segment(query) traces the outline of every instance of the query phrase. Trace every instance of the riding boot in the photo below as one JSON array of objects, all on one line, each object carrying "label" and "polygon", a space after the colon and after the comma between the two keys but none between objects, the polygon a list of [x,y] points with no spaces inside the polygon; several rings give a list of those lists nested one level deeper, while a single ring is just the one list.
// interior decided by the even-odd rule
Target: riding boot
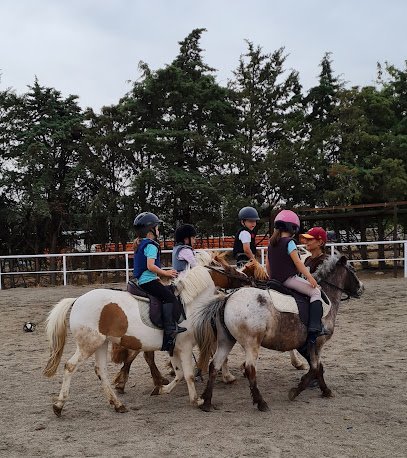
[{"label": "riding boot", "polygon": [[178,326],[173,317],[173,303],[164,303],[163,306],[163,312],[162,314],[163,318],[164,334],[163,341],[162,350],[169,351],[171,356],[172,356],[176,338],[177,334],[187,331],[187,329],[183,327]]},{"label": "riding boot", "polygon": [[308,341],[315,344],[317,337],[325,335],[329,335],[331,334],[323,325],[321,321],[323,313],[322,300],[317,300],[310,302],[309,316],[308,333]]}]

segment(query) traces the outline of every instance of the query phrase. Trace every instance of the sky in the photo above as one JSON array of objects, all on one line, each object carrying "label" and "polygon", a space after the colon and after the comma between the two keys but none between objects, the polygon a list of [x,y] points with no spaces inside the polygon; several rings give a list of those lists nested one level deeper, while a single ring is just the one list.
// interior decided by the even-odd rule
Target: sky
[{"label": "sky", "polygon": [[114,104],[131,88],[130,82],[139,79],[138,63],[143,60],[154,70],[169,64],[178,54],[179,42],[195,28],[206,28],[201,41],[205,63],[217,69],[217,82],[226,85],[238,63],[239,57],[247,50],[246,39],[261,47],[268,54],[283,46],[287,54],[286,68],[298,70],[305,90],[317,84],[320,62],[325,52],[332,52],[334,72],[350,85],[374,85],[377,62],[387,61],[403,69],[407,58],[406,34],[407,0],[397,0],[187,0],[0,0],[0,91],[11,87],[19,94],[25,93],[36,77],[41,85],[55,88],[65,96],[72,94],[79,95],[79,105],[99,111],[102,106]]}]

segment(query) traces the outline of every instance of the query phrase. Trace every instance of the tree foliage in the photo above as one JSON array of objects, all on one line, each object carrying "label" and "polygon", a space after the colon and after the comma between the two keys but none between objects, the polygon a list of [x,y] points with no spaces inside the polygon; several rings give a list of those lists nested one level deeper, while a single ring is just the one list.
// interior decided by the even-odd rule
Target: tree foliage
[{"label": "tree foliage", "polygon": [[388,63],[378,66],[377,84],[363,87],[349,87],[334,73],[332,56],[328,52],[322,57],[317,85],[306,91],[302,88],[298,72],[286,68],[286,55],[284,47],[268,53],[248,40],[229,84],[221,86],[216,80],[216,70],[206,64],[200,42],[204,29],[195,29],[180,43],[178,55],[166,66],[153,70],[144,61],[139,64],[141,75],[117,104],[102,108],[100,113],[81,109],[75,96],[63,97],[57,89],[45,87],[36,80],[23,95],[9,89],[0,91],[0,254],[58,252],[65,244],[64,231],[87,231],[90,235],[89,243],[124,243],[132,238],[132,220],[139,211],[153,211],[166,221],[165,232],[170,236],[177,223],[194,223],[202,234],[214,235],[234,232],[237,211],[242,206],[255,205],[263,215],[268,215],[275,207],[303,205],[342,205],[407,200],[407,67],[400,69]]}]

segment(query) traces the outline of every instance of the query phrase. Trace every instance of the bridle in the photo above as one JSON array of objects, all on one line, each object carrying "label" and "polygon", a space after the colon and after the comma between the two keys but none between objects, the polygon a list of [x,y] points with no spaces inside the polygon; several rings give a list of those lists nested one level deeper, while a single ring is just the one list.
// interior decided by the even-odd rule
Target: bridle
[{"label": "bridle", "polygon": [[[350,299],[351,297],[356,298],[360,296],[344,288],[342,288],[324,279],[322,279],[318,282],[322,283],[326,283],[325,284],[338,290],[347,295],[346,296],[346,297],[340,299],[341,301],[345,301]],[[345,265],[343,266],[348,272],[353,273],[353,270],[349,267]]]}]

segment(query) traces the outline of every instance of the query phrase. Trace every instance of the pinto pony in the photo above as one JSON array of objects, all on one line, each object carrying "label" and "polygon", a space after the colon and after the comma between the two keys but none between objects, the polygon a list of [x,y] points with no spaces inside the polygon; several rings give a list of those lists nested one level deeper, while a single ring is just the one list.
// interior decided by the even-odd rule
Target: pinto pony
[{"label": "pinto pony", "polygon": [[[203,353],[210,351],[206,343],[211,340],[213,334],[212,323],[216,322],[217,348],[209,367],[209,379],[202,397],[204,402],[201,408],[206,411],[210,411],[214,384],[217,373],[237,341],[245,351],[245,374],[248,380],[253,401],[261,412],[269,409],[258,388],[256,377],[256,363],[261,346],[278,351],[287,351],[300,348],[305,344],[307,337],[307,328],[301,321],[298,314],[282,312],[277,309],[268,291],[255,288],[242,288],[231,295],[225,303],[218,303],[201,310],[195,319],[194,327],[197,341]],[[303,376],[298,386],[290,390],[288,399],[292,400],[307,387],[312,380],[316,378],[324,397],[331,397],[331,391],[325,383],[320,355],[322,347],[332,335],[342,293],[346,293],[351,297],[359,297],[363,290],[363,285],[358,279],[353,269],[348,265],[345,257],[331,256],[319,267],[315,275],[331,302],[331,307],[324,321],[325,327],[331,331],[331,335],[319,337],[315,345],[308,345],[307,358],[310,364],[309,372]]]},{"label": "pinto pony", "polygon": [[[59,416],[68,397],[72,375],[84,361],[95,354],[95,371],[100,380],[109,403],[113,405],[117,412],[127,412],[126,407],[117,397],[110,385],[107,373],[107,350],[109,341],[136,352],[160,350],[163,338],[163,331],[148,325],[143,321],[138,300],[125,291],[106,289],[95,289],[77,298],[62,299],[51,311],[47,319],[46,331],[50,344],[51,355],[43,373],[49,377],[54,375],[60,362],[66,340],[67,328],[66,318],[70,310],[70,329],[75,339],[77,348],[74,354],[65,365],[61,391],[53,406],[54,413]],[[169,393],[185,375],[188,388],[190,402],[197,405],[199,401],[195,388],[192,359],[192,349],[195,343],[192,316],[199,309],[212,301],[219,299],[213,281],[205,267],[197,266],[189,271],[183,278],[176,280],[175,284],[184,306],[187,319],[182,323],[188,330],[177,336],[174,354],[171,360],[176,375],[172,383],[160,387],[157,394]]]}]

